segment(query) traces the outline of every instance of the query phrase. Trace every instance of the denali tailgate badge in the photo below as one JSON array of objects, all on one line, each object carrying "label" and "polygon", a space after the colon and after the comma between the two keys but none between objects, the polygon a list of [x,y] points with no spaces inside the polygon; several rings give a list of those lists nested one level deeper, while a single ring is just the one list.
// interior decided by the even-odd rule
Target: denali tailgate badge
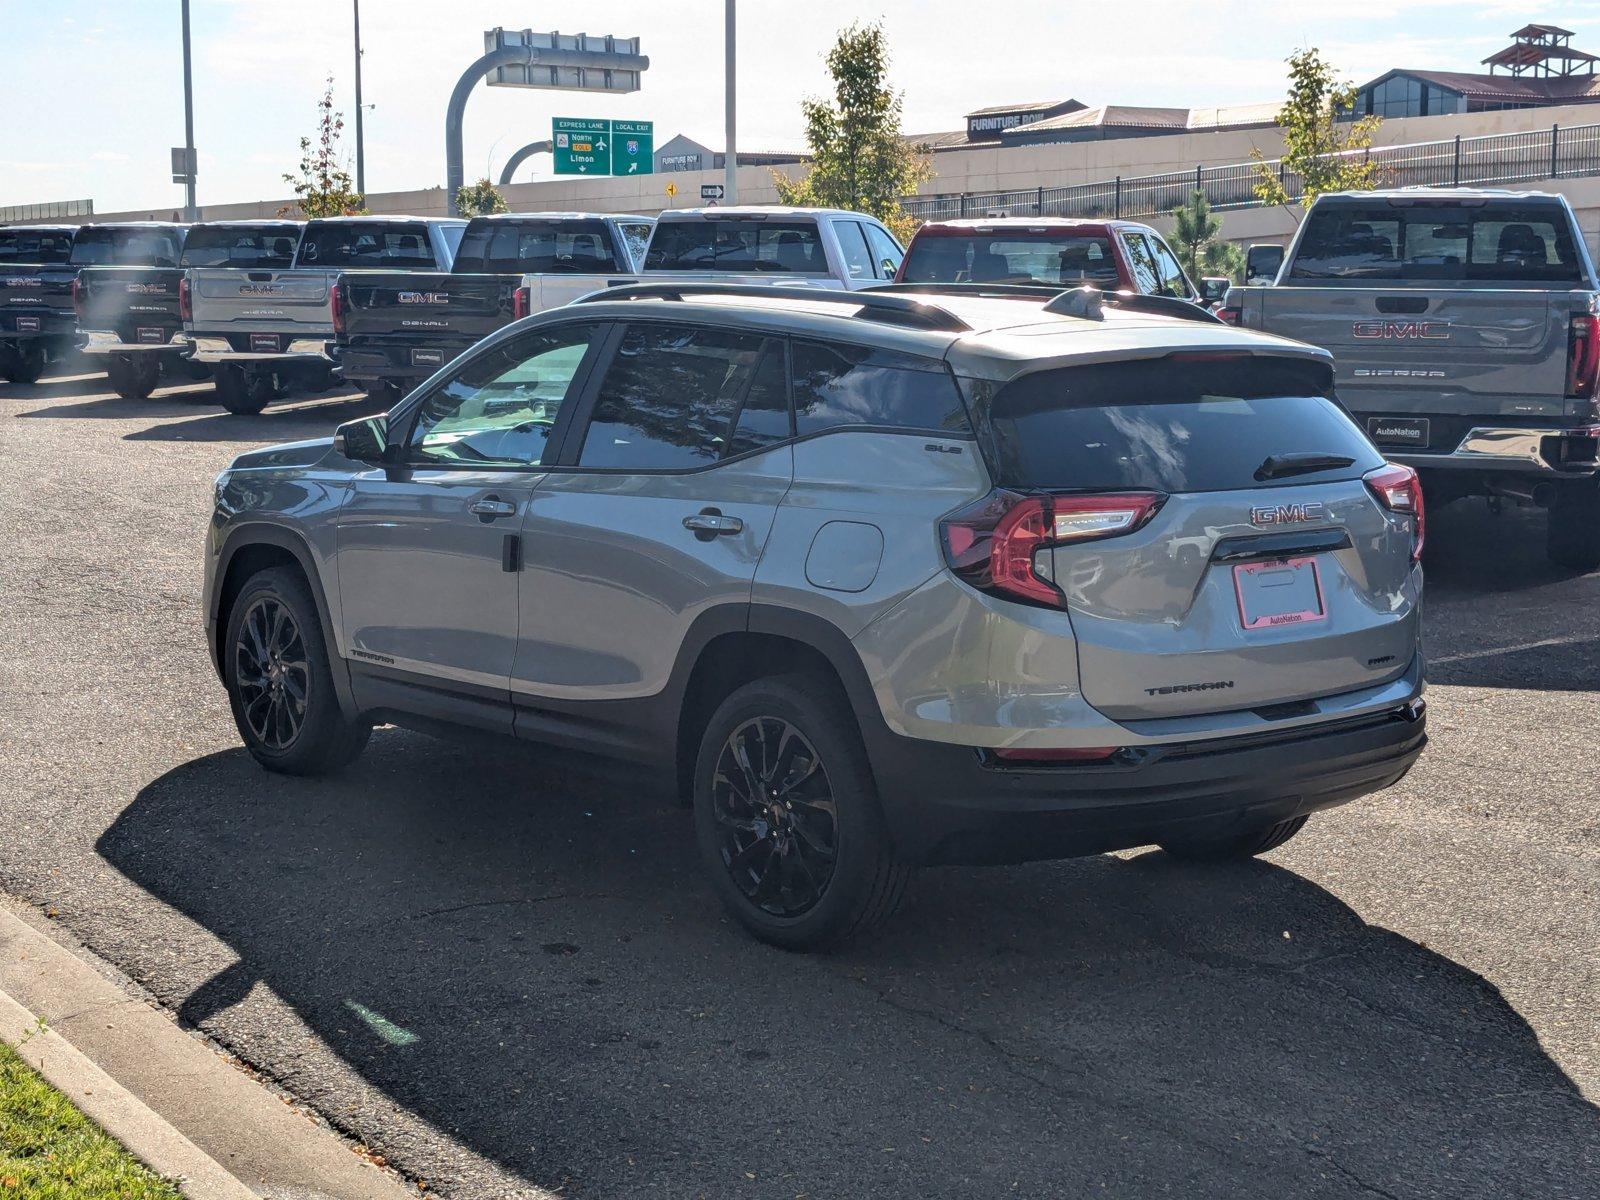
[{"label": "denali tailgate badge", "polygon": [[1275,525],[1322,520],[1325,516],[1325,505],[1321,502],[1308,502],[1261,506],[1252,506],[1250,510],[1250,522],[1255,525]]}]

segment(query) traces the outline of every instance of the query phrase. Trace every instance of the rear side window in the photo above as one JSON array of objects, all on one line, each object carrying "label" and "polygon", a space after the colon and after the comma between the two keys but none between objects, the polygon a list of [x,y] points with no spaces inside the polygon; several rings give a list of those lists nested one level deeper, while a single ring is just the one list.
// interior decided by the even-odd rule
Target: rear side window
[{"label": "rear side window", "polygon": [[[1188,361],[1172,359],[1102,364],[1043,371],[1014,380],[989,397],[984,383],[973,387],[982,439],[999,484],[1009,487],[1100,490],[1147,489],[1174,493],[1216,491],[1356,478],[1384,461],[1364,435],[1327,394],[1331,382],[1327,368],[1298,360],[1240,356],[1236,359]],[[1303,453],[1349,457],[1350,464],[1264,481],[1255,477],[1269,457]]]},{"label": "rear side window", "polygon": [[711,328],[658,324],[631,324],[626,330],[599,389],[577,464],[582,468],[679,469],[706,466],[729,454],[732,423],[751,384],[765,343],[760,336]]},{"label": "rear side window", "polygon": [[364,222],[312,222],[306,227],[296,261],[298,265],[331,268],[362,268],[388,270],[429,270],[436,266],[426,227],[414,223]]},{"label": "rear side window", "polygon": [[604,273],[630,270],[630,265],[618,262],[607,226],[601,221],[563,221],[509,222],[502,220],[474,220],[467,228],[456,257],[454,270],[458,273]]},{"label": "rear side window", "polygon": [[293,227],[200,227],[192,227],[185,241],[179,265],[185,267],[286,268],[291,267],[301,231]]},{"label": "rear side window", "polygon": [[863,227],[881,277],[887,279],[893,277],[898,269],[905,253],[895,240],[881,226],[868,222],[862,222]]},{"label": "rear side window", "polygon": [[958,388],[942,365],[910,356],[842,344],[795,340],[792,344],[792,380],[796,430],[799,436],[838,427],[860,426],[965,434],[972,432]]},{"label": "rear side window", "polygon": [[857,221],[836,220],[832,223],[848,276],[853,279],[872,279],[877,277],[862,225]]},{"label": "rear side window", "polygon": [[1324,205],[1312,212],[1290,267],[1289,278],[1303,280],[1498,280],[1580,282],[1580,260],[1564,210],[1552,204],[1409,205],[1401,206],[1380,203]]},{"label": "rear side window", "polygon": [[924,235],[914,238],[906,258],[903,282],[973,282],[1034,283],[1072,287],[1088,284],[1115,289],[1121,282],[1109,239],[1094,235],[1032,234],[1017,232],[1004,234],[976,233],[970,236]]},{"label": "rear side window", "polygon": [[629,270],[641,269],[653,226],[646,222],[623,222],[618,225],[626,245],[630,258]]},{"label": "rear side window", "polygon": [[179,229],[103,226],[82,228],[74,241],[69,261],[75,266],[126,266],[177,267],[183,243],[182,233]]},{"label": "rear side window", "polygon": [[67,262],[72,251],[73,235],[68,231],[31,231],[25,228],[0,230],[0,264],[58,264]]},{"label": "rear side window", "polygon": [[816,224],[810,221],[728,220],[681,220],[660,222],[654,231],[645,262],[645,270],[722,271],[733,273],[777,273],[824,274],[829,269]]}]

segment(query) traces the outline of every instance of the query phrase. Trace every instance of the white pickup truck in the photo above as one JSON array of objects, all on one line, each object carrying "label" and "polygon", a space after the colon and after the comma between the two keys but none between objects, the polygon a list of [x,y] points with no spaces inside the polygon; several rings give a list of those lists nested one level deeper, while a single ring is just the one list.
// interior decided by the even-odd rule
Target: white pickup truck
[{"label": "white pickup truck", "polygon": [[644,259],[644,281],[750,283],[854,290],[892,282],[905,251],[876,218],[846,210],[768,206],[743,206],[672,210],[661,213]]}]

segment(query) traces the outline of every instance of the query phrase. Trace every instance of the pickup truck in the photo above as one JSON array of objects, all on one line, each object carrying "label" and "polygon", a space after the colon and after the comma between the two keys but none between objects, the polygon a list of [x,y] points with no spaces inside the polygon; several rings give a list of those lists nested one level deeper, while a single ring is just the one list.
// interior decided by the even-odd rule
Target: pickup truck
[{"label": "pickup truck", "polygon": [[1067,289],[1084,287],[1170,297],[1200,304],[1205,301],[1159,233],[1145,224],[1121,220],[1083,220],[1043,217],[955,220],[926,223],[916,231],[896,274],[896,282],[1049,285]]},{"label": "pickup truck", "polygon": [[9,382],[32,383],[39,379],[47,361],[65,356],[75,342],[75,317],[70,294],[76,270],[68,264],[77,225],[0,227],[0,376]]},{"label": "pickup truck", "polygon": [[158,385],[163,369],[170,371],[181,364],[184,348],[179,307],[180,258],[188,226],[154,221],[82,226],[74,241],[68,265],[78,270],[72,289],[80,349],[89,358],[103,361],[112,388],[123,398],[143,399]]},{"label": "pickup truck", "polygon": [[1600,405],[1600,281],[1570,206],[1561,195],[1490,190],[1410,188],[1320,195],[1306,216],[1272,285],[1232,287],[1218,315],[1232,323],[1308,342],[1334,352],[1338,396],[1387,457],[1419,470],[1430,508],[1470,495],[1488,496],[1492,507],[1510,503],[1548,508],[1547,558],[1558,565],[1587,571],[1600,565]]},{"label": "pickup truck", "polygon": [[654,219],[573,212],[501,214],[475,217],[468,223],[449,273],[367,272],[341,275],[332,293],[331,312],[337,343],[336,357],[345,380],[360,387],[389,407],[408,390],[479,340],[513,320],[566,303],[592,291],[636,280]]},{"label": "pickup truck", "polygon": [[669,210],[660,215],[646,251],[642,276],[645,281],[747,283],[857,290],[881,285],[894,279],[904,251],[887,229],[873,217],[844,210],[771,206],[749,206]]},{"label": "pickup truck", "polygon": [[219,401],[228,412],[239,414],[258,413],[288,385],[299,383],[315,389],[328,384],[333,364],[327,348],[334,335],[330,311],[330,293],[340,274],[364,271],[429,271],[450,269],[465,224],[464,220],[369,216],[315,218],[304,225],[290,266],[261,268],[207,267],[189,269],[187,334],[194,360],[213,366]]}]

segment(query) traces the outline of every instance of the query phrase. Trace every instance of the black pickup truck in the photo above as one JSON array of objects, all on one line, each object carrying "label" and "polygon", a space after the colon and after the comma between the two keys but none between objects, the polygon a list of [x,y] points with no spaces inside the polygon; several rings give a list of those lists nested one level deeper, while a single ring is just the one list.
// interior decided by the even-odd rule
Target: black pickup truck
[{"label": "black pickup truck", "polygon": [[573,212],[500,214],[473,218],[467,226],[449,273],[371,272],[342,274],[333,291],[331,303],[339,360],[345,380],[390,403],[485,336],[511,321],[615,283],[634,282],[653,221],[649,218]]},{"label": "black pickup truck", "polygon": [[123,398],[146,398],[158,384],[163,367],[170,371],[180,366],[186,346],[179,304],[180,281],[184,273],[179,262],[187,230],[185,225],[153,222],[85,226],[78,232],[69,262],[79,270],[72,289],[81,349],[85,355],[103,362],[112,388]]},{"label": "black pickup truck", "polygon": [[0,375],[10,382],[33,383],[40,377],[47,361],[64,357],[74,344],[75,322],[71,293],[76,269],[68,264],[77,225],[0,227]]}]

